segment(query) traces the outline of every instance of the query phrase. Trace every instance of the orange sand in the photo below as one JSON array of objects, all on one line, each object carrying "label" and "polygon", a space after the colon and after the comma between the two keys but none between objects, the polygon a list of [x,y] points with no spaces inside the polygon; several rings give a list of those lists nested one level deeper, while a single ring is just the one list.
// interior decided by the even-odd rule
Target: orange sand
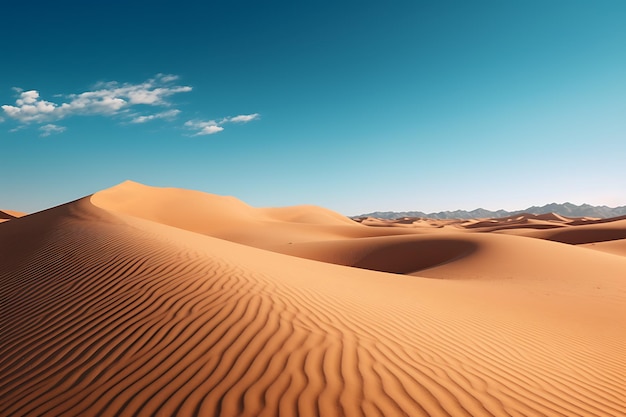
[{"label": "orange sand", "polygon": [[128,182],[77,201],[0,224],[0,416],[236,416],[492,416],[617,416],[626,414],[624,375],[626,367],[626,258],[623,250],[626,222],[570,219],[555,216],[527,216],[510,220],[440,221],[409,219],[398,222],[370,219],[361,225],[331,211],[309,206],[274,209],[255,209],[233,198],[175,189],[159,189]]},{"label": "orange sand", "polygon": [[0,223],[17,218],[22,217],[26,214],[25,213],[9,210],[0,210]]}]

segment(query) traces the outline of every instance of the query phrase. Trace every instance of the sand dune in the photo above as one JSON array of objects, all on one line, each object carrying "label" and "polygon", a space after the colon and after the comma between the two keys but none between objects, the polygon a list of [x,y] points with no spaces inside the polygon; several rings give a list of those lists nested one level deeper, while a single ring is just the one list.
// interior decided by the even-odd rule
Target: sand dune
[{"label": "sand dune", "polygon": [[2,314],[0,349],[0,416],[205,416],[209,415],[282,416],[614,416],[626,414],[623,371],[626,367],[626,280],[626,257],[557,242],[496,233],[477,233],[455,226],[425,228],[374,227],[353,223],[328,210],[305,206],[281,209],[255,209],[235,199],[175,189],[157,189],[129,182],[84,199],[0,224],[0,295]]},{"label": "sand dune", "polygon": [[411,218],[393,219],[395,220],[374,218],[369,217],[369,218],[362,219],[358,222],[366,226],[386,227],[397,227],[420,228],[426,228],[430,229],[437,228],[443,228],[447,226],[453,226],[463,224],[466,220],[451,219],[453,220],[443,219]]},{"label": "sand dune", "polygon": [[425,229],[430,233],[435,232],[435,228],[442,229],[449,232],[453,229],[457,231],[486,232],[497,232],[521,236],[525,236],[571,244],[582,244],[621,239],[626,239],[626,216],[604,219],[567,217],[552,213],[537,215],[525,213],[519,215],[497,218],[465,220],[455,219],[445,220],[414,218],[405,218],[393,220],[370,218],[362,219],[360,223],[368,226],[389,227],[400,227],[414,230],[416,232]]},{"label": "sand dune", "polygon": [[619,240],[614,240],[598,242],[580,245],[582,247],[601,251],[622,256],[626,256],[626,239],[617,239]]},{"label": "sand dune", "polygon": [[9,210],[0,210],[0,223],[6,221],[22,217],[26,214],[25,213]]},{"label": "sand dune", "polygon": [[[170,188],[166,189],[147,186],[128,181],[113,188],[96,193],[90,201],[97,206],[113,212],[120,213],[235,242],[261,248],[268,248],[290,243],[323,240],[374,236],[391,234],[388,230],[378,230],[361,225],[342,215],[320,207],[310,206],[302,206],[279,208],[254,208],[233,197],[220,196],[194,191]],[[399,230],[393,233],[414,233]]]},{"label": "sand dune", "polygon": [[626,239],[626,219],[616,219],[612,219],[600,221],[592,221],[584,223],[578,223],[574,226],[565,227],[548,230],[520,230],[517,234],[519,235],[543,239],[570,244],[584,244],[596,242],[603,242],[613,240]]}]

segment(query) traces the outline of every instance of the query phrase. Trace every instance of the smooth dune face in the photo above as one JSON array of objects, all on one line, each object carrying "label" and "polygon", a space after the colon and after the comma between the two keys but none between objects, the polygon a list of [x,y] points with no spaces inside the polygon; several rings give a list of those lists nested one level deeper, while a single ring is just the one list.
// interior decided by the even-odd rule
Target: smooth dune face
[{"label": "smooth dune face", "polygon": [[368,229],[339,214],[320,207],[306,206],[279,208],[254,208],[233,197],[218,196],[194,191],[170,188],[166,189],[147,186],[128,181],[113,188],[96,193],[92,198],[92,203],[97,206],[109,210],[199,233],[258,247],[312,239],[330,239],[341,237],[366,235],[370,233]]},{"label": "smooth dune face", "polygon": [[623,371],[626,367],[626,257],[586,247],[510,234],[479,232],[457,224],[433,225],[425,221],[417,227],[373,227],[345,222],[341,216],[320,208],[254,209],[235,199],[173,189],[161,190],[129,183],[75,202],[0,225],[0,296],[2,312],[0,347],[0,416],[208,416],[361,416],[618,416],[626,413]]},{"label": "smooth dune face", "polygon": [[619,239],[616,240],[597,242],[581,245],[581,247],[597,250],[605,252],[622,256],[626,256],[626,239]]}]

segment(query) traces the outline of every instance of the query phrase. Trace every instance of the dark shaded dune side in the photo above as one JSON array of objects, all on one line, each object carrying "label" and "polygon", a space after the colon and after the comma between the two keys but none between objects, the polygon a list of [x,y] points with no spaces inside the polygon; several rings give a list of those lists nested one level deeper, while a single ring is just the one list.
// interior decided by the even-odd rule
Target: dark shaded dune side
[{"label": "dark shaded dune side", "polygon": [[410,274],[469,256],[479,247],[475,242],[458,235],[454,237],[423,235],[411,235],[384,236],[342,240],[308,242],[268,247],[272,251],[308,259],[371,270],[399,274]]},{"label": "dark shaded dune side", "polygon": [[0,210],[0,220],[8,220],[16,218],[15,216],[11,215],[8,213]]},{"label": "dark shaded dune side", "polygon": [[471,255],[478,247],[472,242],[457,239],[432,238],[394,243],[370,251],[366,256],[354,263],[355,267],[393,273],[406,274],[415,273],[421,270],[434,267],[445,263],[454,261],[462,257]]},{"label": "dark shaded dune side", "polygon": [[481,232],[486,233],[499,231],[504,230],[513,230],[517,229],[528,230],[537,230],[554,229],[563,228],[564,226],[556,224],[528,223],[524,223],[520,224],[513,224],[509,225],[507,224],[503,225],[489,226],[485,224],[477,226],[474,225],[466,226],[465,229],[470,229],[475,232]]},{"label": "dark shaded dune side", "polygon": [[0,223],[19,218],[25,216],[25,213],[18,212],[9,210],[0,210]]},{"label": "dark shaded dune side", "polygon": [[529,231],[521,233],[524,236],[538,238],[563,243],[576,245],[617,240],[626,238],[626,220],[620,218],[609,221],[605,221],[589,224],[583,224],[556,229],[539,231]]},{"label": "dark shaded dune side", "polygon": [[584,244],[596,242],[602,242],[622,239],[626,238],[626,228],[605,228],[601,229],[571,230],[564,230],[548,234],[543,239],[570,244]]},{"label": "dark shaded dune side", "polygon": [[601,242],[606,242],[612,240],[626,239],[626,228],[609,228],[595,229],[590,228],[582,230],[564,230],[548,234],[543,238],[555,242],[567,243],[571,245],[578,245],[586,243]]}]

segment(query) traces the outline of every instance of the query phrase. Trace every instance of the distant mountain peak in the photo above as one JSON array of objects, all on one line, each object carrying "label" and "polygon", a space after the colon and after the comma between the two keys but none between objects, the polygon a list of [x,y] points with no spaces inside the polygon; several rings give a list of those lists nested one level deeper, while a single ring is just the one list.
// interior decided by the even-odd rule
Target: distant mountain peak
[{"label": "distant mountain peak", "polygon": [[605,206],[593,206],[585,203],[580,205],[576,205],[570,202],[563,203],[550,203],[543,206],[533,206],[522,210],[512,211],[501,210],[493,211],[480,208],[469,211],[464,210],[446,211],[427,213],[419,211],[396,212],[392,211],[380,212],[380,211],[354,216],[352,218],[373,217],[387,219],[396,219],[406,217],[417,217],[439,219],[464,219],[487,218],[497,218],[518,215],[524,213],[539,215],[552,213],[563,216],[572,217],[581,217],[608,218],[626,215],[626,206],[621,206],[612,208]]}]

